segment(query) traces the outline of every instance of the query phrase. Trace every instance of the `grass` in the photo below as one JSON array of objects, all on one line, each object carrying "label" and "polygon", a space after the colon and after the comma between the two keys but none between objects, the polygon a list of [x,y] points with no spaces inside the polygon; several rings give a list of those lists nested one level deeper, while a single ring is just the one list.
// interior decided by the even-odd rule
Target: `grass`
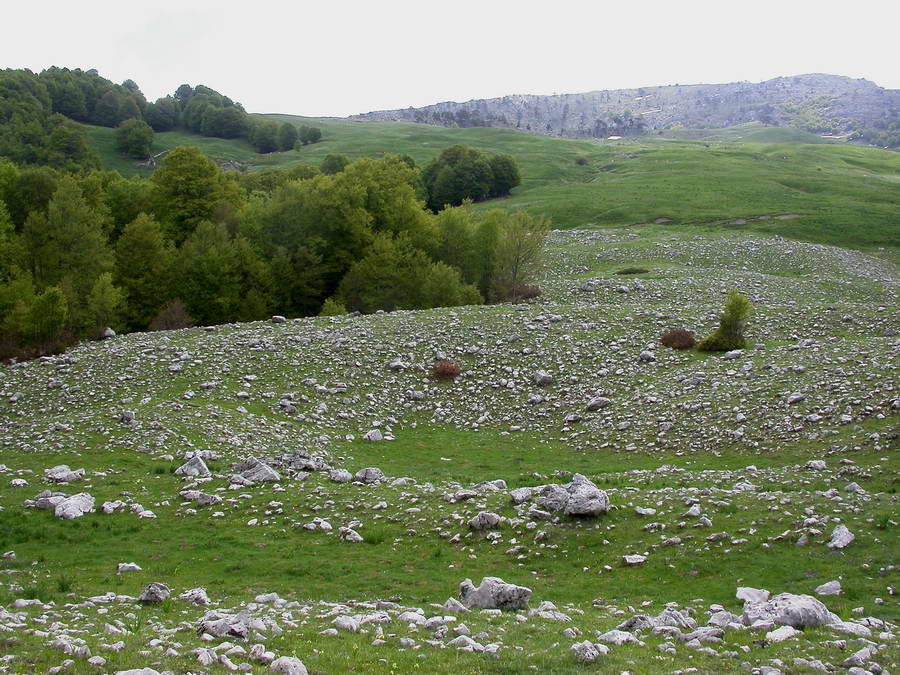
[{"label": "grass", "polygon": [[[411,155],[421,167],[449,145],[462,142],[487,152],[513,154],[522,169],[523,182],[508,198],[480,203],[477,208],[521,208],[550,219],[556,228],[644,225],[662,217],[673,221],[663,227],[682,230],[744,230],[842,246],[866,249],[900,246],[897,224],[900,213],[900,153],[840,144],[817,144],[818,137],[788,129],[758,128],[717,133],[714,140],[699,141],[646,137],[637,141],[603,142],[562,140],[503,129],[481,128],[455,129],[405,123],[382,123],[267,115],[270,119],[321,126],[323,141],[296,151],[259,155],[243,140],[226,141],[173,131],[156,134],[154,153],[182,145],[196,145],[213,158],[245,162],[253,168],[319,164],[328,153],[342,153],[353,159],[391,153]],[[115,168],[125,175],[148,174],[114,152],[113,130],[99,127],[87,128],[106,168]],[[773,217],[787,215],[800,216],[785,221]]]}]

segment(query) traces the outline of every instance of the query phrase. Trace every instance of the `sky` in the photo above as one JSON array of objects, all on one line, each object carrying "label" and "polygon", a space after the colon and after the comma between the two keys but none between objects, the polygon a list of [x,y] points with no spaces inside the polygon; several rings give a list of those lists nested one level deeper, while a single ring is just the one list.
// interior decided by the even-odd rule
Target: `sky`
[{"label": "sky", "polygon": [[182,83],[206,85],[242,103],[248,112],[332,116],[516,94],[550,94],[659,85],[760,81],[784,75],[827,73],[871,80],[886,88],[900,88],[900,54],[895,31],[900,22],[900,2],[890,0],[842,2],[795,0],[740,2],[732,0],[643,0],[639,2],[596,0],[542,2],[495,0],[366,0],[240,3],[157,0],[146,3],[51,0],[47,2],[18,2],[4,8],[0,45],[0,68],[28,68],[36,72],[52,65],[96,70],[117,83],[133,78],[150,101],[173,92]]}]

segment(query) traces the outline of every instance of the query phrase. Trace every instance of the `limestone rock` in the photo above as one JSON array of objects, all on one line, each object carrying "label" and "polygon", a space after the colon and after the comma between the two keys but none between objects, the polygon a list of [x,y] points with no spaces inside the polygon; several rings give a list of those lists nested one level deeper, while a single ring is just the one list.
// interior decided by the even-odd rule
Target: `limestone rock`
[{"label": "limestone rock", "polygon": [[833,596],[842,594],[842,589],[840,581],[834,580],[818,586],[815,590],[815,594],[822,596]]},{"label": "limestone rock", "polygon": [[171,594],[170,589],[164,584],[153,582],[148,585],[141,594],[138,601],[144,604],[158,604],[163,602],[169,598]]},{"label": "limestone rock", "polygon": [[835,527],[828,543],[828,548],[835,549],[844,549],[855,540],[855,536],[844,524],[840,524]]},{"label": "limestone rock", "polygon": [[751,625],[758,621],[769,621],[777,625],[784,625],[796,628],[804,628],[815,627],[838,622],[839,618],[828,610],[821,602],[811,596],[784,593],[764,602],[747,602],[744,607],[743,618],[745,625]]},{"label": "limestone rock", "polygon": [[360,470],[354,475],[355,480],[367,484],[373,484],[381,482],[385,479],[385,475],[379,468],[369,467]]},{"label": "limestone rock", "polygon": [[501,517],[495,513],[482,511],[469,521],[469,527],[474,530],[481,531],[494,529],[500,525]]},{"label": "limestone rock", "polygon": [[277,673],[281,675],[308,675],[308,671],[302,661],[294,657],[285,657],[283,656],[278,658],[270,664],[269,672]]},{"label": "limestone rock", "polygon": [[514,610],[527,608],[532,591],[526,587],[510,584],[497,577],[484,577],[480,585],[476,588],[470,579],[466,579],[460,584],[459,591],[460,599],[463,605],[470,609],[491,609]]},{"label": "limestone rock", "polygon": [[277,482],[281,480],[280,475],[270,467],[256,458],[252,458],[243,464],[244,469],[240,475],[243,478],[254,483],[267,482]]},{"label": "limestone rock", "polygon": [[175,475],[194,477],[206,477],[210,475],[210,471],[201,456],[194,455],[174,471]]},{"label": "limestone rock", "polygon": [[65,520],[69,520],[81,517],[85,514],[93,511],[95,503],[94,497],[87,493],[80,493],[64,499],[55,504],[54,515],[58,518]]}]

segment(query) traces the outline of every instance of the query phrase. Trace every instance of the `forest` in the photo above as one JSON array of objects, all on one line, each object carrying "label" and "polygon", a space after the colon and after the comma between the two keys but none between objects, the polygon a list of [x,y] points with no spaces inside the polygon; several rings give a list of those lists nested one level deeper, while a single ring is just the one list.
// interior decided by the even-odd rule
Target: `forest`
[{"label": "forest", "polygon": [[182,147],[168,154],[150,179],[123,179],[117,172],[91,171],[72,173],[49,167],[21,167],[0,159],[0,340],[3,356],[42,353],[83,338],[97,337],[107,328],[130,331],[264,319],[275,313],[288,316],[425,308],[510,300],[536,293],[531,284],[547,230],[546,222],[498,209],[477,214],[465,204],[433,212],[427,208],[421,172],[408,157],[362,158],[329,175],[309,166],[244,174],[226,173],[196,148]]},{"label": "forest", "polygon": [[91,149],[81,123],[116,128],[120,150],[126,155],[140,159],[150,154],[154,132],[181,129],[205,136],[224,138],[245,138],[260,153],[289,150],[321,140],[321,130],[315,127],[280,124],[248,114],[240,104],[206,86],[183,84],[171,95],[148,102],[133,79],[116,84],[100,76],[96,71],[53,67],[36,74],[28,70],[0,70],[0,155],[21,165],[36,166],[46,165],[69,171],[100,168],[98,159]]},{"label": "forest", "polygon": [[489,155],[462,145],[449,147],[421,170],[408,155],[351,160],[338,154],[327,155],[319,167],[301,166],[244,173],[226,172],[197,148],[180,147],[166,154],[148,180],[101,170],[79,122],[116,127],[118,149],[129,156],[146,157],[154,130],[184,129],[199,134],[230,138],[243,135],[262,153],[321,140],[319,128],[274,122],[247,114],[239,104],[204,86],[181,85],[172,96],[147,103],[134,81],[116,85],[93,72],[52,68],[36,75],[27,71],[0,71],[0,358],[33,356],[116,331],[143,331],[264,319],[276,314],[289,317],[424,308],[516,300],[540,292],[532,286],[548,223],[498,209],[476,213],[468,203],[505,195],[520,182],[518,165],[509,155]]}]

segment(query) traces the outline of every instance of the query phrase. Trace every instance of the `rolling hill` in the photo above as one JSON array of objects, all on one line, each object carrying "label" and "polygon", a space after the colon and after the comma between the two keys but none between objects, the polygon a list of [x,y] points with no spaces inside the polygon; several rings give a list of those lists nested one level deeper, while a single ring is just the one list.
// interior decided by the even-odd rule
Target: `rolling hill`
[{"label": "rolling hill", "polygon": [[[646,225],[663,218],[670,225],[751,230],[817,242],[868,249],[900,246],[900,154],[862,147],[824,143],[815,136],[794,130],[767,128],[755,123],[734,129],[708,133],[703,141],[653,138],[623,141],[598,141],[558,139],[495,128],[447,128],[400,122],[367,122],[268,115],[273,120],[320,126],[324,135],[322,141],[297,151],[259,155],[243,140],[228,141],[179,132],[156,133],[155,153],[182,145],[195,145],[215,159],[243,163],[247,170],[308,164],[317,166],[328,153],[343,153],[352,159],[386,153],[409,154],[421,167],[449,145],[463,143],[487,152],[512,154],[521,167],[523,182],[508,199],[477,204],[480,209],[496,207],[521,208],[550,218],[556,228]],[[89,126],[89,135],[107,167],[129,175],[150,173],[118,155],[114,149],[113,130]],[[775,216],[800,216],[784,221]]]}]

